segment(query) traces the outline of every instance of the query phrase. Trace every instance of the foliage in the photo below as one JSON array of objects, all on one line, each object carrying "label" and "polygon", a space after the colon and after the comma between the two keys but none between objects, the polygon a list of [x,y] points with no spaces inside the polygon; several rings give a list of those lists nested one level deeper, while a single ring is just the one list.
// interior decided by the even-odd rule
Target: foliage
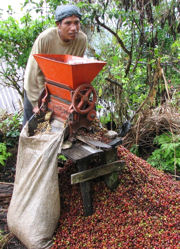
[{"label": "foliage", "polygon": [[3,165],[4,166],[7,159],[7,158],[11,156],[11,153],[7,152],[7,149],[6,144],[2,143],[0,143],[0,165]]},{"label": "foliage", "polygon": [[0,21],[0,57],[1,61],[0,70],[0,74],[1,84],[15,88],[22,97],[23,95],[23,91],[22,86],[24,78],[25,67],[34,41],[40,32],[41,32],[52,24],[50,20],[46,20],[42,17],[34,21],[28,12],[18,21],[10,15],[7,20]]},{"label": "foliage", "polygon": [[139,146],[137,144],[133,144],[135,145],[132,145],[131,149],[130,147],[130,152],[138,156],[139,156]]},{"label": "foliage", "polygon": [[[119,1],[85,0],[87,1],[77,0],[76,3],[80,8],[83,14],[82,23],[82,29],[87,33],[89,45],[87,55],[107,62],[107,64],[93,82],[99,96],[98,105],[103,107],[100,112],[102,115],[102,121],[114,122],[117,128],[121,127],[128,119],[131,123],[137,113],[142,109],[154,108],[162,104],[167,99],[178,98],[177,94],[178,90],[180,57],[179,59],[179,36],[180,26],[178,22],[178,14],[179,8],[177,0],[147,1],[134,0],[130,1]],[[33,43],[35,39],[40,32],[54,23],[53,13],[57,5],[68,3],[75,3],[71,0],[49,0],[45,1],[31,0],[24,0],[23,8],[28,9],[28,13],[19,21],[15,20],[12,16],[12,10],[9,8],[9,18],[0,22],[0,44],[2,49],[0,49],[0,58],[6,62],[8,67],[2,70],[3,82],[16,88],[22,95],[22,85],[25,66]],[[36,17],[31,17],[34,11],[37,13]]]},{"label": "foliage", "polygon": [[63,164],[64,163],[68,160],[67,159],[63,154],[59,154],[58,157],[58,162]]},{"label": "foliage", "polygon": [[176,172],[176,167],[178,171],[179,169],[180,171],[180,136],[169,133],[165,133],[163,134],[155,137],[154,142],[157,146],[160,146],[160,148],[156,149],[148,159],[147,161],[153,166],[157,167],[157,168],[162,170],[172,172],[170,173]]},{"label": "foliage", "polygon": [[[151,105],[157,106],[166,93],[165,88],[164,79],[156,74],[158,67],[157,61],[160,61],[161,69],[163,69],[170,85],[166,87],[174,86],[178,86],[178,73],[179,55],[178,36],[179,28],[177,16],[178,12],[178,4],[176,0],[167,1],[149,1],[143,2],[138,0],[128,1],[106,1],[96,0],[92,1],[88,0],[84,1],[79,0],[75,3],[80,7],[83,14],[82,23],[82,28],[88,34],[89,48],[87,54],[95,57],[98,59],[107,61],[107,65],[99,77],[97,77],[93,83],[99,93],[103,93],[99,99],[112,104],[109,109],[113,109],[114,115],[111,114],[112,118],[118,125],[122,124],[126,119],[130,120],[134,113],[150,93],[151,97]],[[8,67],[2,74],[5,80],[6,84],[13,85],[22,95],[22,90],[17,83],[18,81],[22,83],[23,79],[24,70],[30,50],[35,39],[39,33],[54,22],[53,14],[57,5],[68,3],[74,3],[74,1],[58,0],[37,1],[25,0],[23,7],[28,9],[28,13],[18,22],[11,16],[12,10],[9,10],[9,18],[0,22],[1,31],[0,36],[1,49],[0,56],[8,63]],[[38,19],[34,20],[31,15],[32,11],[37,13]],[[22,70],[21,76],[15,73],[18,69]]]},{"label": "foliage", "polygon": [[179,39],[178,33],[179,29],[177,15],[178,17],[178,2],[173,0],[168,2],[162,1],[148,1],[144,2],[140,1],[98,1],[78,1],[79,6],[81,7],[84,14],[84,25],[88,25],[94,32],[90,40],[92,55],[101,60],[105,60],[107,64],[103,71],[93,82],[99,94],[99,100],[103,99],[106,103],[104,108],[106,111],[106,105],[111,111],[111,116],[118,126],[127,120],[134,119],[134,114],[139,108],[143,102],[147,100],[147,103],[152,109],[162,103],[167,96],[171,97],[172,93],[178,86],[179,72],[178,65],[180,64],[178,43]]},{"label": "foliage", "polygon": [[22,119],[22,114],[16,113],[15,114],[7,116],[4,120],[1,121],[0,126],[0,132],[2,135],[2,139],[3,143],[5,143],[7,147],[13,147],[17,145],[18,143],[20,133],[21,129]]}]

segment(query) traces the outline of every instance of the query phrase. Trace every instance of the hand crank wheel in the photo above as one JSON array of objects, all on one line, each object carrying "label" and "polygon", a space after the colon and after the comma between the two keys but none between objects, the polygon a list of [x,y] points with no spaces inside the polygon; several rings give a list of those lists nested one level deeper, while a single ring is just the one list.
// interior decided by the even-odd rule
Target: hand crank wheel
[{"label": "hand crank wheel", "polygon": [[75,110],[77,112],[81,114],[85,114],[87,113],[94,108],[97,97],[96,92],[92,85],[88,84],[82,84],[84,85],[80,85],[75,91],[73,95],[72,102],[73,107]]}]

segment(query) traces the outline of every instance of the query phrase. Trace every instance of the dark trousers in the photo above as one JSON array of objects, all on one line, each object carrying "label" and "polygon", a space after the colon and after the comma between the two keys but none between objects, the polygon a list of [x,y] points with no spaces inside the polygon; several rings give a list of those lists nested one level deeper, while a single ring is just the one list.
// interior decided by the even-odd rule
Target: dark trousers
[{"label": "dark trousers", "polygon": [[30,119],[33,114],[33,107],[29,100],[28,99],[25,89],[24,92],[24,108],[23,123],[23,127],[26,123],[29,119]]}]

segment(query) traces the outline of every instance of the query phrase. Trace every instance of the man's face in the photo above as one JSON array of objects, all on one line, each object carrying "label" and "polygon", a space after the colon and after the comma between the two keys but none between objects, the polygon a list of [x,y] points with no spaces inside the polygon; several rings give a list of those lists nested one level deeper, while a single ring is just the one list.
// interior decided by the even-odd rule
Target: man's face
[{"label": "man's face", "polygon": [[58,26],[59,34],[62,40],[66,42],[71,41],[69,40],[74,40],[76,38],[80,28],[80,19],[76,16],[74,15],[63,19],[61,22],[57,24]]}]

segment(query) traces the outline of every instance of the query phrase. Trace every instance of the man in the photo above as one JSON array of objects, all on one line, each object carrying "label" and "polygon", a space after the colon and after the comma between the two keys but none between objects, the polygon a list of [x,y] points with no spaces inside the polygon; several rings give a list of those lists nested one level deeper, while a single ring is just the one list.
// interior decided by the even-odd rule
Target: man
[{"label": "man", "polygon": [[80,30],[80,26],[81,14],[79,8],[73,5],[64,5],[56,7],[55,15],[56,23],[57,27],[50,28],[41,33],[37,38],[34,44],[30,55],[28,61],[25,73],[24,90],[25,90],[24,99],[24,114],[23,127],[37,109],[38,98],[40,94],[44,88],[44,78],[43,74],[33,56],[33,54],[68,54],[82,57],[86,49],[87,39],[86,35]]}]

